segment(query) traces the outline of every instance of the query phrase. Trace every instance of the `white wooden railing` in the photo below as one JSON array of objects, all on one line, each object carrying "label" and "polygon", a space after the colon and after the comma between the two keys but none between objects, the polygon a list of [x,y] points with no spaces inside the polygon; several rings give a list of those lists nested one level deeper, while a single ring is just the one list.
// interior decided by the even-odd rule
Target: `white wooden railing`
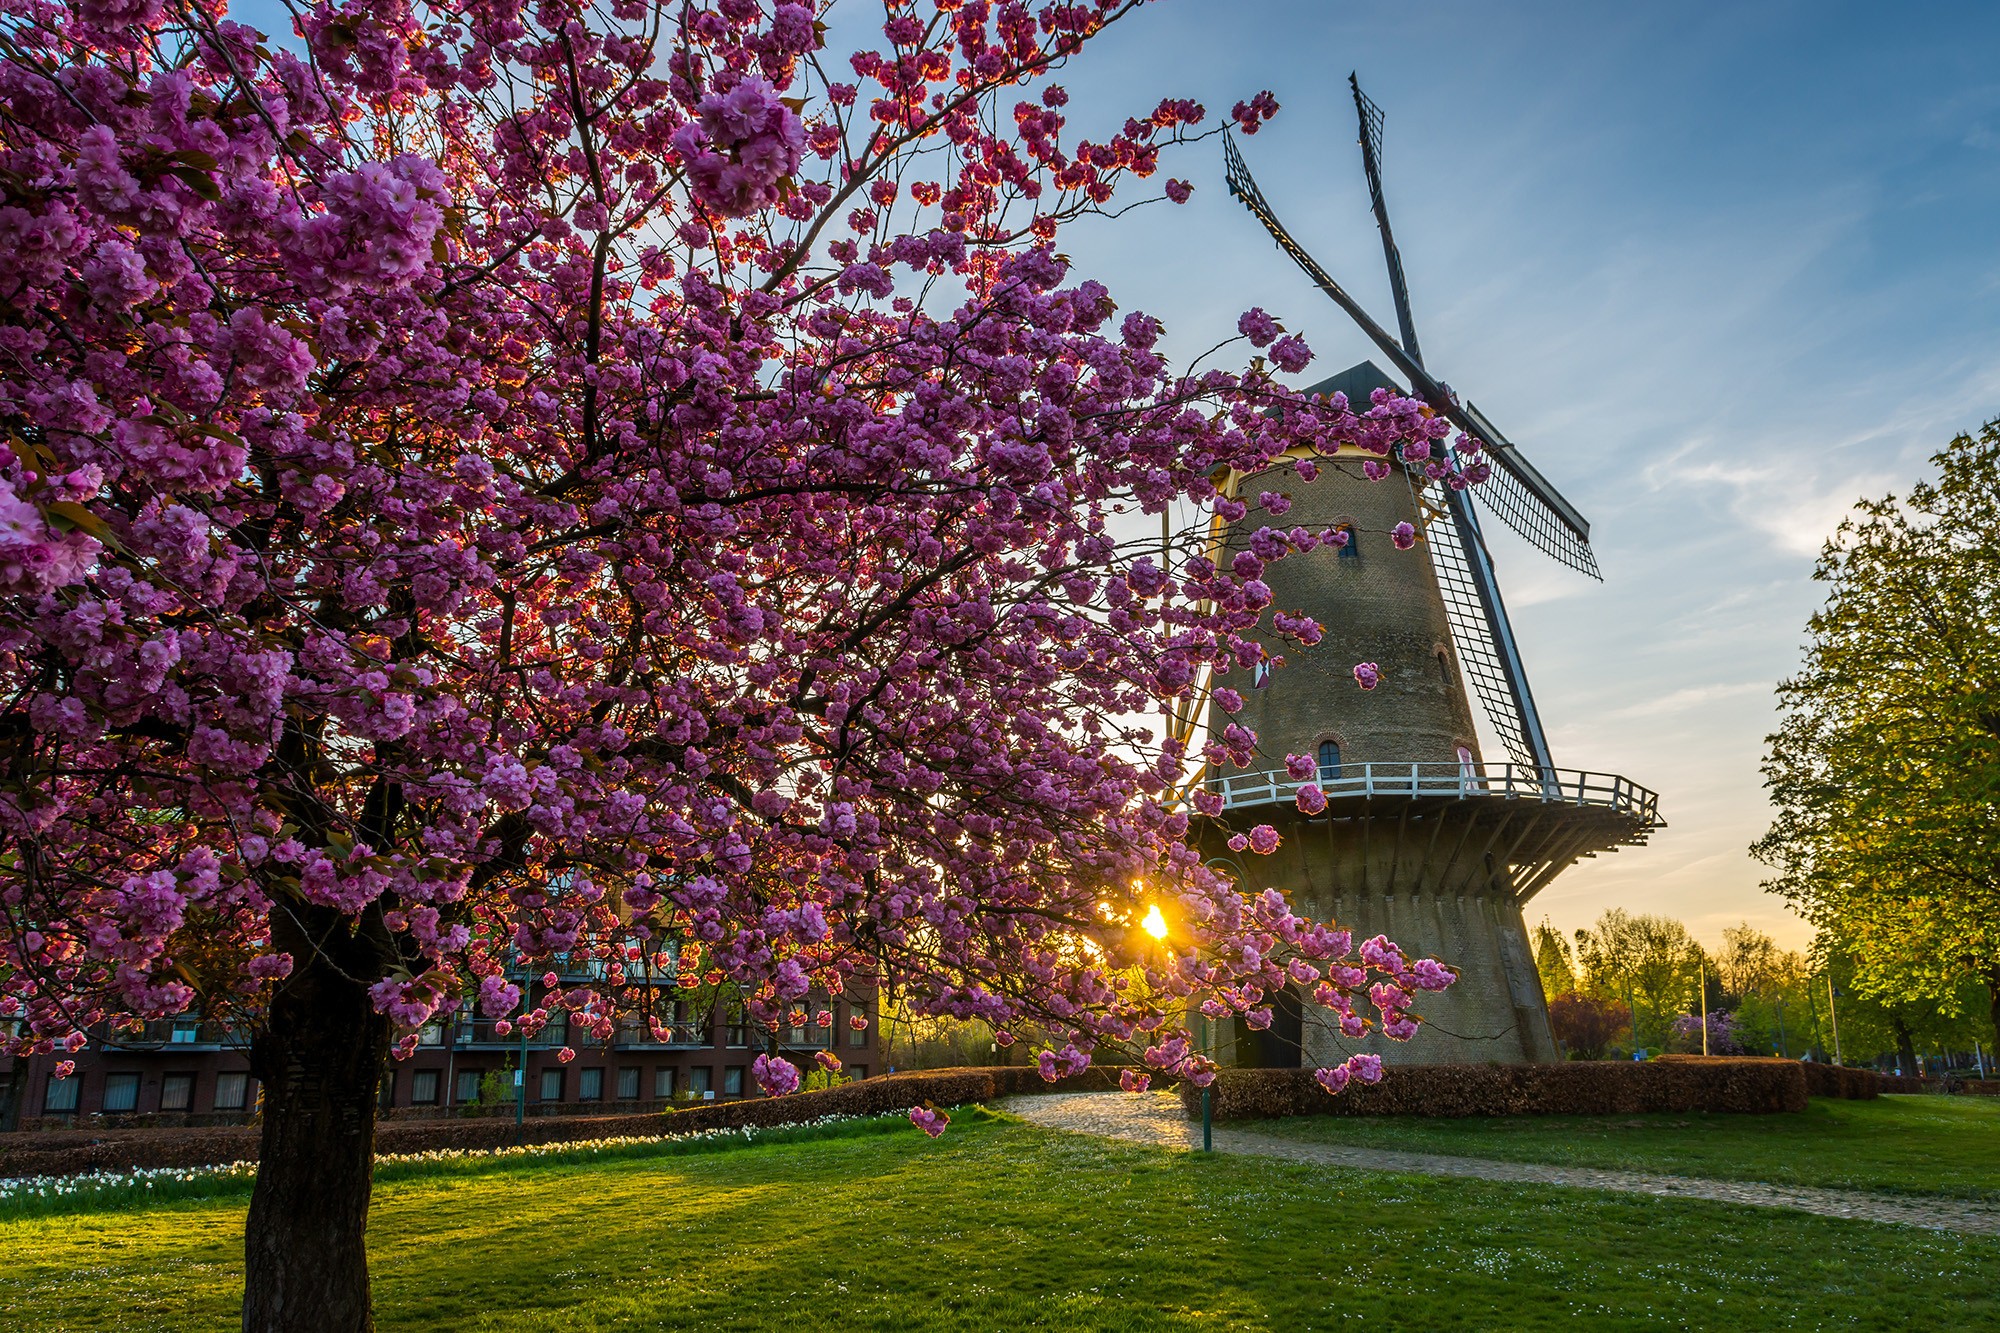
[{"label": "white wooden railing", "polygon": [[1299,788],[1315,782],[1331,803],[1357,796],[1435,797],[1464,799],[1497,797],[1609,808],[1658,825],[1658,795],[1618,775],[1512,764],[1345,762],[1332,774],[1297,781],[1283,769],[1218,775],[1206,780],[1207,789],[1222,795],[1225,808],[1295,802]]}]

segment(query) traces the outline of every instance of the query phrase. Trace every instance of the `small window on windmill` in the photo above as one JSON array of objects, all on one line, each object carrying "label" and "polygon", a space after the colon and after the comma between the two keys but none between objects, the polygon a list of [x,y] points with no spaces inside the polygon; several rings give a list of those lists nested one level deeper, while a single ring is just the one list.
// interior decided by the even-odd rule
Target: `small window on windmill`
[{"label": "small window on windmill", "polygon": [[1317,760],[1318,778],[1321,783],[1337,780],[1341,777],[1342,764],[1340,748],[1336,741],[1325,740],[1318,747]]},{"label": "small window on windmill", "polygon": [[1334,524],[1334,531],[1345,538],[1339,549],[1339,559],[1358,559],[1360,554],[1357,531],[1351,522],[1342,521]]},{"label": "small window on windmill", "polygon": [[1267,688],[1270,682],[1271,667],[1268,660],[1260,660],[1251,667],[1251,684],[1253,689],[1260,690]]}]

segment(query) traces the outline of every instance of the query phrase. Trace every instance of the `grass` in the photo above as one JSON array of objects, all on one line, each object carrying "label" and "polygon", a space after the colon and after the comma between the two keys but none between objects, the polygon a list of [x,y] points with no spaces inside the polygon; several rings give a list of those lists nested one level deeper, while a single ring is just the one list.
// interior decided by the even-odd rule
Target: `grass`
[{"label": "grass", "polygon": [[[969,1109],[937,1143],[910,1133],[773,1144],[728,1152],[561,1163],[522,1161],[387,1181],[378,1189],[371,1230],[375,1293],[382,1330],[919,1329],[1203,1330],[1334,1327],[1386,1321],[1424,1329],[1722,1327],[1745,1329],[2000,1326],[2000,1241],[1682,1200],[1352,1172],[1256,1159],[1183,1155],[1065,1136]],[[121,1211],[24,1218],[0,1224],[0,1328],[219,1329],[232,1325],[240,1275],[241,1200],[193,1200]]]},{"label": "grass", "polygon": [[[745,1130],[718,1129],[663,1136],[556,1142],[489,1152],[478,1150],[445,1150],[377,1157],[374,1176],[377,1185],[402,1180],[519,1169],[529,1164],[554,1165],[736,1150],[772,1142],[796,1142],[902,1133],[910,1127],[907,1118],[898,1112],[880,1115],[831,1117],[797,1124]],[[105,1171],[70,1177],[0,1180],[0,1223],[16,1217],[123,1209],[179,1200],[250,1197],[255,1181],[255,1164],[238,1163],[224,1167],[158,1168],[124,1172]]]},{"label": "grass", "polygon": [[1256,1122],[1242,1127],[1303,1141],[1560,1165],[1622,1169],[1790,1185],[1862,1189],[2000,1202],[2000,1098],[1899,1095],[1872,1101],[1812,1100],[1806,1113],[1779,1115],[1654,1114],[1633,1116],[1535,1116],[1433,1120],[1326,1116]]}]

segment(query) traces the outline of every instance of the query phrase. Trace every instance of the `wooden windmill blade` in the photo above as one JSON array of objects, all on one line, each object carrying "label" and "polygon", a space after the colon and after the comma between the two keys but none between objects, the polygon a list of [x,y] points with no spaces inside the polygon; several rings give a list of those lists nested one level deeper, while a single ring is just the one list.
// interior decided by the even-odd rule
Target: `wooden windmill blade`
[{"label": "wooden windmill blade", "polygon": [[[1224,136],[1226,179],[1229,188],[1312,280],[1352,318],[1408,381],[1416,395],[1482,445],[1493,467],[1493,476],[1481,487],[1483,501],[1514,531],[1549,556],[1595,578],[1602,578],[1589,543],[1589,523],[1491,422],[1464,405],[1354,299],[1288,233],[1260,192],[1230,134]],[[1385,245],[1390,256],[1392,288],[1401,294],[1399,308],[1408,305],[1400,260],[1385,229]],[[1379,210],[1378,223],[1387,214]]]}]

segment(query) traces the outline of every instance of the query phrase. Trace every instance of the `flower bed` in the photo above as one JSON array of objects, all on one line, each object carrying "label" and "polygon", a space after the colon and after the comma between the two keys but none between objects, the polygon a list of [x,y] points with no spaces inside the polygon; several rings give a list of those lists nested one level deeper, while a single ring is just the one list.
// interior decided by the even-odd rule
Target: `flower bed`
[{"label": "flower bed", "polygon": [[[486,1149],[432,1148],[411,1152],[377,1153],[375,1174],[378,1181],[518,1159],[570,1162],[625,1156],[646,1156],[749,1145],[761,1139],[802,1140],[895,1130],[908,1124],[907,1112],[893,1110],[871,1115],[824,1115],[764,1129],[748,1126],[557,1141]],[[0,1178],[0,1217],[137,1202],[208,1197],[248,1191],[256,1176],[255,1161],[241,1160],[217,1164],[99,1169],[72,1174]]]},{"label": "flower bed", "polygon": [[[1458,1117],[1554,1114],[1633,1114],[1649,1112],[1773,1113],[1803,1111],[1809,1102],[1805,1077],[1798,1063],[1779,1059],[1694,1058],[1640,1062],[1584,1062],[1538,1065],[1446,1065],[1386,1067],[1380,1084],[1352,1084],[1338,1096],[1328,1096],[1308,1070],[1220,1070],[1212,1087],[1211,1115],[1224,1120],[1317,1115]],[[1180,1098],[1191,1116],[1200,1114],[1200,1090],[1183,1083]]]}]

